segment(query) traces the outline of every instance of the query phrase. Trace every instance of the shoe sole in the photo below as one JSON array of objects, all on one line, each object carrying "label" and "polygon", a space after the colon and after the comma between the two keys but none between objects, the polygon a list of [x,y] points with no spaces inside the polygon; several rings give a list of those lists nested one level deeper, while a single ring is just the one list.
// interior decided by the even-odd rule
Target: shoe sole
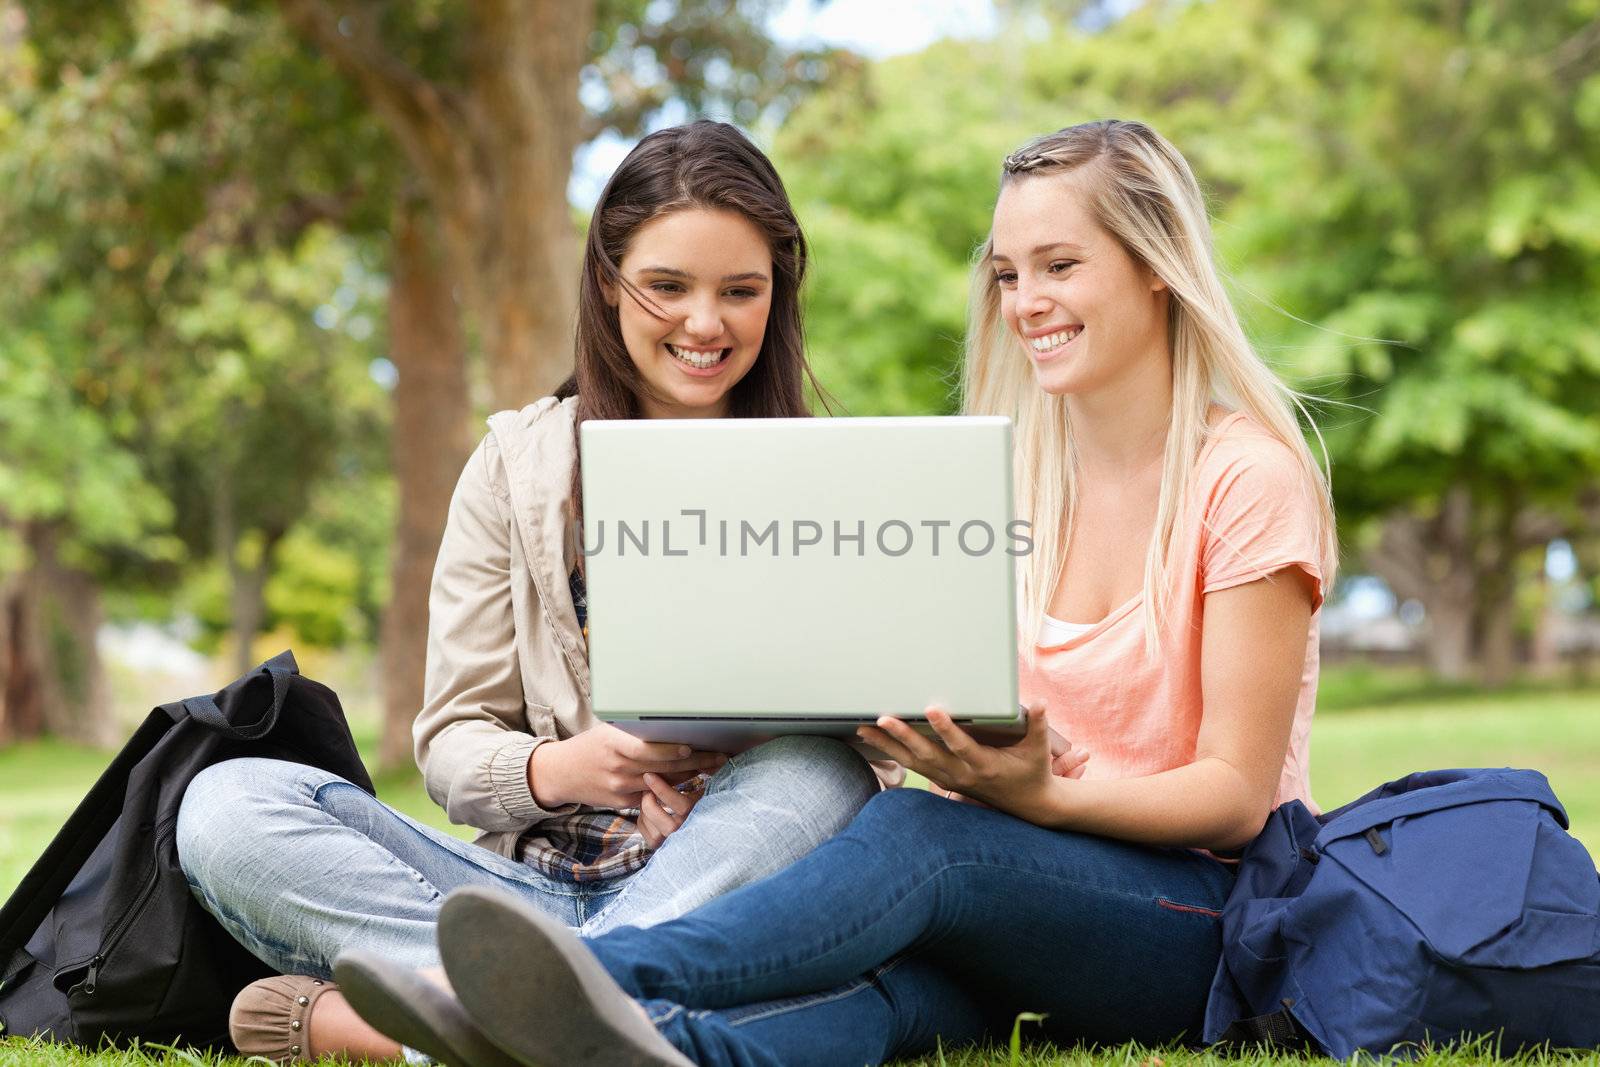
[{"label": "shoe sole", "polygon": [[463,1008],[445,992],[418,973],[376,955],[358,950],[342,952],[333,966],[338,987],[357,1014],[377,1030],[405,1046],[424,1053],[448,1067],[523,1067],[517,1060],[500,1051],[483,1035],[471,1032],[476,1028]]},{"label": "shoe sole", "polygon": [[661,1036],[571,930],[508,895],[470,886],[449,895],[439,916],[439,943],[445,970],[462,1005],[481,1030],[499,1047],[515,1055],[528,1067],[563,1067],[579,1063],[594,1067],[695,1067]]}]

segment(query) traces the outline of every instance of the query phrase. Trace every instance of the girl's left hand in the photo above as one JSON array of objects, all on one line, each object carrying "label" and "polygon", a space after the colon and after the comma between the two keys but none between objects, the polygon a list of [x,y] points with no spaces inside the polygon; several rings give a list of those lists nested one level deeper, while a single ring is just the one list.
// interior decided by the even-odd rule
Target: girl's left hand
[{"label": "girl's left hand", "polygon": [[1031,821],[1042,813],[1052,777],[1052,756],[1042,703],[1028,706],[1025,737],[1005,749],[983,745],[953,723],[946,711],[929,708],[926,720],[944,744],[921,735],[898,718],[880,717],[876,726],[858,727],[858,735],[885,755],[927,778],[931,783]]},{"label": "girl's left hand", "polygon": [[637,825],[649,848],[657,848],[683,824],[689,813],[704,793],[704,780],[697,781],[686,791],[680,791],[660,775],[648,772],[642,776],[648,789],[641,798],[640,815]]}]

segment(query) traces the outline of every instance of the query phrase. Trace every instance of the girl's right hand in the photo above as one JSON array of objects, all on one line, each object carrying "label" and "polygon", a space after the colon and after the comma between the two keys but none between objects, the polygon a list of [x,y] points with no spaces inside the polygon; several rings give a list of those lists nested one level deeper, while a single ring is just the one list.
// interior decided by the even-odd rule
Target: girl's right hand
[{"label": "girl's right hand", "polygon": [[547,809],[574,803],[592,807],[637,808],[649,787],[643,778],[646,773],[656,774],[675,786],[701,773],[713,773],[725,764],[729,757],[721,753],[695,750],[686,745],[643,741],[611,725],[603,722],[568,739],[547,742],[535,748],[529,762],[527,775],[536,803]]},{"label": "girl's right hand", "polygon": [[[1083,776],[1090,753],[1074,747],[1051,728],[1048,736],[1051,754],[1051,772],[1054,776],[1078,779]],[[929,782],[930,791],[958,802],[962,802],[984,807],[989,806],[957,792],[946,790]]]}]

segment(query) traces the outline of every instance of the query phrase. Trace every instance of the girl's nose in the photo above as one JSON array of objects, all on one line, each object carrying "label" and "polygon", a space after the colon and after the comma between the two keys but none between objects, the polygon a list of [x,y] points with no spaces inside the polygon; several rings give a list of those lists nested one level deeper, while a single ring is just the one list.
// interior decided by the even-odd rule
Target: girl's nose
[{"label": "girl's nose", "polygon": [[1042,289],[1018,278],[1016,294],[1016,307],[1019,317],[1030,318],[1047,313],[1051,307],[1051,302]]},{"label": "girl's nose", "polygon": [[709,342],[719,338],[723,331],[722,318],[714,300],[697,302],[690,311],[684,325],[686,332],[697,341]]}]

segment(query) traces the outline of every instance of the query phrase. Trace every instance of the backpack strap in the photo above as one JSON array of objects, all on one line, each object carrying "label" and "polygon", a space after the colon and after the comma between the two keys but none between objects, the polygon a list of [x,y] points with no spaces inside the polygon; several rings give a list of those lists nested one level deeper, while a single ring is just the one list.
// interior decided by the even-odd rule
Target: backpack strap
[{"label": "backpack strap", "polygon": [[[265,671],[270,676],[273,689],[272,702],[255,723],[235,726],[223,714],[213,695],[196,696],[163,707],[175,722],[187,717],[214,731],[235,740],[254,741],[263,737],[275,727],[294,675],[298,673],[293,656],[286,652],[262,664],[256,671]],[[255,677],[253,672],[247,678]]]},{"label": "backpack strap", "polygon": [[1285,999],[1281,1008],[1275,1012],[1234,1021],[1217,1039],[1216,1044],[1262,1046],[1284,1049],[1312,1049],[1307,1032],[1291,1012],[1292,1000]]},{"label": "backpack strap", "polygon": [[157,711],[150,715],[105,770],[0,910],[0,961],[10,960],[30,939],[121,814],[130,774],[136,765],[145,758],[173,725],[168,716]]}]

